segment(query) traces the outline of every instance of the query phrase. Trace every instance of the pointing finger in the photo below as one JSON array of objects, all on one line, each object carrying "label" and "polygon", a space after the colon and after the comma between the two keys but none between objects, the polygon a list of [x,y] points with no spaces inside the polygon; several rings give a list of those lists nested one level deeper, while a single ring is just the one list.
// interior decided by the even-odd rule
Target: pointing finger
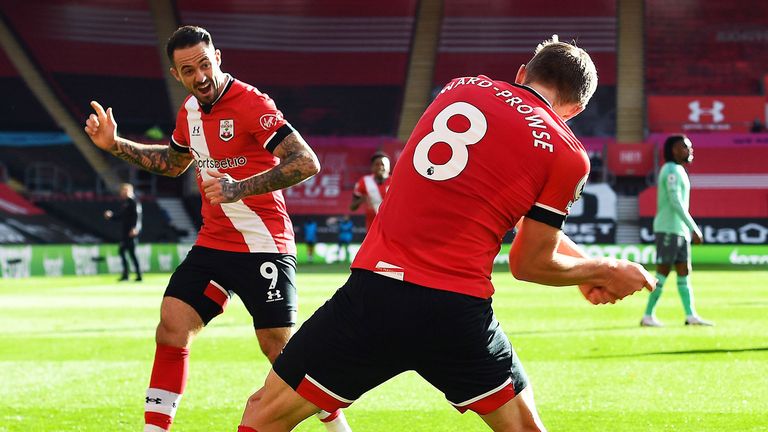
[{"label": "pointing finger", "polygon": [[103,108],[99,103],[95,101],[91,101],[90,105],[94,110],[98,116],[100,118],[98,119],[106,118],[106,114]]}]

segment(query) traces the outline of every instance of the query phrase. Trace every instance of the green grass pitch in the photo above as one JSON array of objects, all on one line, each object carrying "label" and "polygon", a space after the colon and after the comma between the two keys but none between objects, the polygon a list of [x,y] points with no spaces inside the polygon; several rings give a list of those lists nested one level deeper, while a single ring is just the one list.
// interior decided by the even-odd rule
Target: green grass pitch
[{"label": "green grass pitch", "polygon": [[[614,306],[593,306],[584,301],[575,288],[551,288],[516,282],[503,269],[494,273],[496,314],[519,354],[534,385],[538,408],[549,431],[768,431],[768,270],[695,270],[691,276],[699,312],[718,324],[713,328],[683,327],[683,312],[672,276],[661,299],[658,315],[668,326],[656,330],[637,326],[648,294],[638,294]],[[141,431],[144,396],[154,349],[153,339],[160,299],[169,275],[147,275],[144,283],[117,283],[114,276],[39,278],[0,281],[0,431]],[[190,380],[176,419],[175,432],[235,431],[245,399],[263,382],[269,364],[259,351],[247,313],[238,301],[232,301],[227,311],[205,330],[193,345]],[[406,373],[366,394],[345,412],[355,431],[480,431],[486,429],[477,415],[457,413],[440,394],[413,373]],[[299,269],[300,319],[305,319],[346,279],[346,268],[304,266]],[[310,419],[299,426],[300,431],[324,431],[318,420]]]}]

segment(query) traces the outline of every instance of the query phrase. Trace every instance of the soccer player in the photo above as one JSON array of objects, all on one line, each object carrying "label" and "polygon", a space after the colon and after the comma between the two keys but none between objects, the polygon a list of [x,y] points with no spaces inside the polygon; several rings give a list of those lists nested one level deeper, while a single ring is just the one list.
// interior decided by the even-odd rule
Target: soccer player
[{"label": "soccer player", "polygon": [[390,160],[387,154],[382,152],[376,152],[371,158],[371,174],[362,177],[356,182],[353,193],[353,199],[350,205],[350,210],[354,211],[358,209],[362,203],[366,204],[365,208],[366,214],[366,230],[370,230],[373,221],[386,194],[390,184]]},{"label": "soccer player", "polygon": [[135,198],[133,185],[129,183],[122,183],[120,190],[120,196],[123,201],[120,209],[117,213],[107,210],[103,213],[106,220],[121,220],[121,238],[119,246],[119,252],[121,259],[123,269],[121,277],[119,281],[129,281],[129,267],[126,255],[130,257],[136,272],[136,282],[142,281],[142,275],[140,266],[135,253],[136,241],[141,230],[142,226],[142,208],[141,203]]},{"label": "soccer player", "polygon": [[474,411],[495,431],[545,430],[536,411],[532,390],[521,363],[493,312],[491,270],[504,234],[525,216],[510,255],[510,267],[516,278],[551,285],[581,285],[592,303],[613,302],[655,283],[641,266],[624,260],[579,258],[556,252],[565,238],[561,229],[571,205],[580,195],[589,171],[589,158],[565,122],[582,111],[596,88],[597,74],[589,55],[580,48],[552,39],[541,44],[528,64],[520,66],[513,84],[482,76],[458,78],[449,82],[422,115],[408,140],[379,213],[352,264],[352,273],[346,284],[299,329],[275,363],[263,387],[248,400],[239,432],[287,431],[320,408],[327,410],[348,406],[367,391],[406,370],[414,370],[442,392],[459,412]]},{"label": "soccer player", "polygon": [[658,281],[656,288],[650,295],[643,318],[641,320],[641,326],[660,327],[664,324],[655,317],[655,308],[663,291],[663,287],[673,264],[677,275],[677,287],[686,314],[685,325],[713,326],[712,322],[703,319],[696,313],[692,291],[689,280],[689,274],[691,270],[690,243],[699,244],[703,242],[702,234],[689,212],[690,181],[683,165],[693,162],[693,146],[689,138],[682,135],[674,135],[667,138],[664,144],[664,153],[665,163],[659,173],[657,193],[657,211],[653,225],[656,240],[657,262],[656,277]]},{"label": "soccer player", "polygon": [[343,260],[347,262],[351,261],[350,245],[352,241],[354,233],[354,223],[348,215],[344,215],[339,218],[337,223],[338,235],[338,257],[339,261]]},{"label": "soccer player", "polygon": [[306,243],[308,260],[309,264],[314,262],[314,254],[315,248],[317,241],[317,231],[318,227],[317,223],[314,219],[310,219],[304,223],[303,227],[305,244]]},{"label": "soccer player", "polygon": [[[319,163],[315,153],[284,118],[272,99],[252,86],[238,80],[220,70],[221,54],[214,46],[209,33],[200,27],[183,26],[169,38],[166,48],[172,67],[170,72],[190,93],[179,110],[170,145],[144,145],[117,136],[117,125],[110,107],[106,111],[95,101],[90,103],[95,111],[86,122],[85,130],[96,146],[126,161],[156,174],[178,176],[194,164],[201,194],[203,223],[195,245],[171,276],[161,306],[161,317],[157,329],[155,359],[145,401],[145,432],[169,431],[187,381],[190,348],[193,338],[215,317],[223,312],[231,296],[237,293],[252,316],[256,335],[262,351],[272,363],[291,336],[297,313],[297,296],[295,284],[296,252],[293,230],[281,190],[309,178],[319,171]],[[343,414],[335,410],[321,415],[330,431],[348,431]]]}]

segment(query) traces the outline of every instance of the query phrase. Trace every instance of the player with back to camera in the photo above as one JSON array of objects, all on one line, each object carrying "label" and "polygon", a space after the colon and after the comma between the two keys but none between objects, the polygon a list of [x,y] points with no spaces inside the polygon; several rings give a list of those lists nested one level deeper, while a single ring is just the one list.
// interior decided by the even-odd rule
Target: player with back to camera
[{"label": "player with back to camera", "polygon": [[693,145],[689,138],[683,135],[673,135],[666,139],[663,150],[665,163],[659,173],[657,185],[657,211],[653,224],[656,241],[656,277],[658,281],[655,291],[650,294],[644,315],[640,323],[643,327],[660,327],[664,325],[655,315],[656,305],[663,291],[663,287],[673,265],[677,275],[677,286],[686,316],[684,325],[713,326],[713,322],[701,318],[696,312],[692,290],[689,280],[691,269],[691,240],[695,244],[703,243],[703,236],[689,212],[690,182],[684,166],[693,162]]},{"label": "player with back to camera", "polygon": [[[153,173],[176,177],[195,164],[199,189],[204,198],[202,204],[203,224],[196,243],[171,276],[161,306],[161,316],[156,333],[156,350],[149,388],[145,400],[145,432],[169,431],[187,381],[189,350],[193,339],[205,325],[222,312],[233,294],[238,294],[251,315],[260,347],[270,362],[274,361],[290,337],[297,316],[297,296],[295,284],[296,252],[293,230],[281,190],[307,179],[319,171],[319,163],[315,154],[297,131],[285,120],[272,99],[252,86],[238,80],[220,70],[221,54],[214,46],[209,33],[201,27],[185,26],[175,31],[167,43],[166,50],[172,65],[170,72],[190,93],[179,110],[170,145],[145,145],[117,136],[117,125],[110,107],[106,111],[95,100],[91,104],[94,110],[86,122],[85,131],[97,146],[128,162]],[[349,431],[342,412],[318,413],[330,431]]]},{"label": "player with back to camera", "polygon": [[560,231],[570,207],[579,196],[589,173],[589,158],[565,122],[583,111],[598,84],[596,70],[586,51],[553,38],[539,45],[531,61],[519,68],[513,84],[483,76],[458,78],[447,84],[421,117],[404,149],[385,200],[351,267],[350,279],[300,327],[275,363],[262,388],[248,400],[239,432],[289,431],[319,408],[327,410],[348,406],[367,391],[405,371],[414,370],[441,392],[459,412],[476,411],[493,431],[544,431],[536,409],[532,390],[521,363],[491,310],[491,270],[504,234],[525,215],[510,254],[510,267],[516,278],[553,286],[578,285],[592,304],[614,302],[655,283],[642,266],[625,260],[588,258]]}]

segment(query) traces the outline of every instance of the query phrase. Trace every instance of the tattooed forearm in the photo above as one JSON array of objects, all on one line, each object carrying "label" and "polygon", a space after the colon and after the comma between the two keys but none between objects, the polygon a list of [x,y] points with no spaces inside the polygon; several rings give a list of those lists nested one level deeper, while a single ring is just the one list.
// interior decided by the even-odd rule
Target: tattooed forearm
[{"label": "tattooed forearm", "polygon": [[112,153],[119,158],[148,171],[157,174],[173,177],[177,177],[187,169],[192,161],[192,156],[172,150],[169,146],[161,145],[150,145],[137,143],[123,138],[116,139],[116,146]]},{"label": "tattooed forearm", "polygon": [[315,154],[305,141],[298,134],[294,132],[282,141],[275,150],[275,155],[281,159],[280,164],[265,172],[238,182],[234,181],[221,181],[223,193],[226,198],[236,200],[246,196],[261,194],[286,188],[297,184],[315,175],[320,170],[320,164]]}]

